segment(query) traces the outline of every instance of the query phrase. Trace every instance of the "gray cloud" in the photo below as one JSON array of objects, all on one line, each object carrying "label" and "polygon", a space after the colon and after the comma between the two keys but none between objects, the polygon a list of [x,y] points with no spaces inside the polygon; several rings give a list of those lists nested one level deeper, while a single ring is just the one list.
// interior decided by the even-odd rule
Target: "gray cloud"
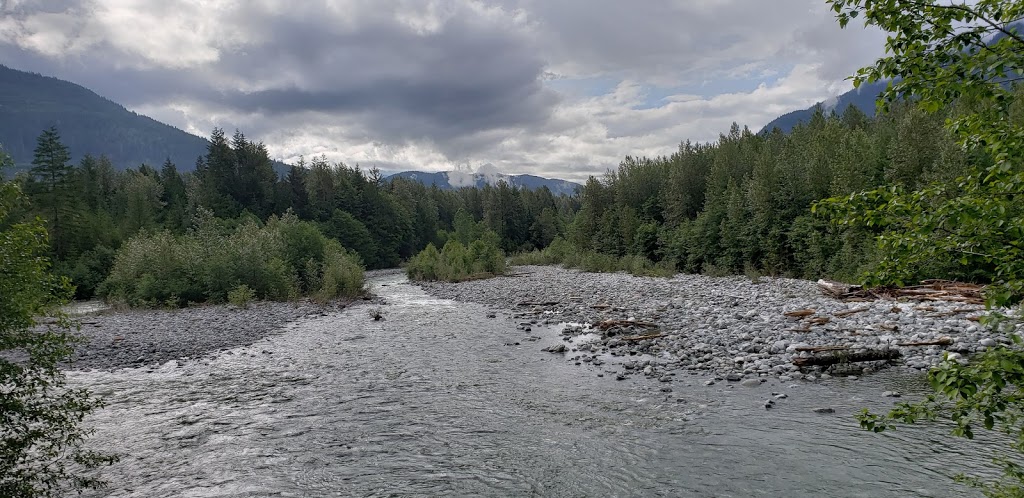
[{"label": "gray cloud", "polygon": [[[712,140],[733,121],[758,127],[779,114],[823,100],[844,87],[843,77],[880,54],[878,33],[838,29],[821,0],[754,2],[743,0],[628,2],[613,0],[349,0],[224,2],[171,0],[143,4],[135,0],[0,0],[0,59],[10,66],[71,80],[138,111],[202,135],[216,125],[262,139],[278,158],[325,153],[335,160],[421,169],[451,169],[454,164],[491,164],[510,173],[536,173],[580,179],[614,165],[625,154],[668,154],[683,139]],[[621,85],[606,95],[558,93],[544,80],[551,78],[593,78]],[[669,95],[651,109],[644,88],[687,88],[700,96]]]},{"label": "gray cloud", "polygon": [[[540,83],[545,64],[523,32],[510,19],[491,18],[453,4],[446,18],[420,32],[375,3],[354,4],[343,15],[356,22],[346,27],[341,18],[303,1],[283,14],[253,3],[236,12],[234,31],[254,33],[250,39],[225,43],[216,39],[205,40],[218,51],[217,61],[196,64],[185,69],[154,64],[120,64],[116,58],[137,59],[128,49],[97,39],[88,51],[38,60],[38,53],[8,44],[2,48],[6,60],[29,62],[20,67],[56,74],[82,83],[127,105],[186,100],[201,106],[221,107],[243,114],[256,114],[272,120],[286,114],[307,111],[359,116],[379,140],[394,141],[425,137],[440,144],[457,137],[489,129],[532,126],[544,121],[559,97]],[[35,14],[21,5],[13,15],[30,21]],[[54,43],[63,46],[77,43],[73,39]],[[90,15],[102,16],[97,6]]]}]

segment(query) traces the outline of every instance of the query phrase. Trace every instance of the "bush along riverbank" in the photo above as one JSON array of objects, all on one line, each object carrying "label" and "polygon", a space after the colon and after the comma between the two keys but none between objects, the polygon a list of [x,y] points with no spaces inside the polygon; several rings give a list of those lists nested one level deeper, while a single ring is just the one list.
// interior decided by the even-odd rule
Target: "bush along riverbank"
[{"label": "bush along riverbank", "polygon": [[[506,311],[529,337],[538,326],[567,324],[561,330],[564,343],[547,349],[582,364],[622,364],[615,376],[642,375],[668,381],[676,374],[691,373],[735,381],[775,378],[783,381],[864,374],[890,365],[924,371],[942,361],[947,354],[953,361],[964,361],[968,355],[1010,342],[1009,333],[994,333],[975,322],[984,311],[983,306],[941,301],[882,300],[849,303],[824,295],[815,283],[806,280],[682,275],[671,278],[638,277],[621,273],[586,273],[549,266],[513,266],[508,277],[459,283],[425,282],[419,284],[436,297],[481,303]],[[867,351],[885,353],[878,361],[846,362]],[[839,365],[798,366],[831,356]]]},{"label": "bush along riverbank", "polygon": [[272,216],[265,224],[253,219],[232,227],[207,212],[200,215],[193,229],[180,236],[167,231],[139,234],[127,241],[118,251],[110,274],[98,290],[107,301],[138,307],[177,307],[192,303],[221,303],[231,300],[234,304],[245,306],[253,299],[283,301],[308,296],[322,302],[340,298],[351,298],[363,293],[364,271],[358,256],[344,248],[335,240],[326,238],[313,223],[301,221],[290,213],[280,217]]},{"label": "bush along riverbank", "polygon": [[425,249],[411,259],[406,267],[407,275],[411,280],[456,282],[490,277],[504,273],[506,268],[505,256],[498,246],[498,236],[487,230],[482,236],[466,245],[456,239],[448,240],[439,252],[433,244],[428,245]]}]

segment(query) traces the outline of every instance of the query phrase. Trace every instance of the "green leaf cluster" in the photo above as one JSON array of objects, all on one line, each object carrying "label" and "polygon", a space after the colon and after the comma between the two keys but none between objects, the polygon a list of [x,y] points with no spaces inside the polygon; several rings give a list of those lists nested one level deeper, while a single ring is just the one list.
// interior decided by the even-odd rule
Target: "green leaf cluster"
[{"label": "green leaf cluster", "polygon": [[[988,305],[994,310],[1019,303],[1024,294],[1024,121],[1021,117],[1021,91],[1013,83],[1024,75],[1024,39],[1017,28],[1024,15],[1024,1],[982,0],[975,2],[828,0],[843,27],[856,17],[887,32],[886,55],[853,76],[854,84],[884,80],[890,81],[878,104],[883,111],[900,99],[910,99],[925,112],[938,112],[953,105],[959,108],[945,123],[970,161],[966,173],[917,188],[892,186],[825,200],[816,206],[841,226],[858,226],[876,230],[880,262],[869,278],[870,283],[901,283],[920,265],[934,261],[952,261],[982,270],[991,281],[986,294]],[[957,480],[981,489],[987,496],[1024,496],[1024,473],[1018,462],[1024,449],[1024,405],[1020,387],[1024,385],[1024,353],[1013,327],[1021,320],[1020,307],[990,314],[985,323],[995,331],[1003,327],[1015,343],[993,348],[963,364],[947,360],[928,374],[934,393],[921,402],[900,404],[885,416],[864,411],[859,417],[863,428],[881,433],[895,424],[942,418],[953,421],[955,435],[973,439],[978,428],[1003,431],[1011,437],[1014,457],[998,456],[996,462],[1003,470],[1002,479],[994,481],[962,476]]]}]

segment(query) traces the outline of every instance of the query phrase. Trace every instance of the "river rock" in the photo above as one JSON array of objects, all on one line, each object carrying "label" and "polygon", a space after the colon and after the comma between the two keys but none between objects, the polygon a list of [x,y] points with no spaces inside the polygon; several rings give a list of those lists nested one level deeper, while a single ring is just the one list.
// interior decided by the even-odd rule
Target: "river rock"
[{"label": "river rock", "polygon": [[553,353],[564,353],[567,349],[565,344],[559,344],[542,349],[542,351]]}]

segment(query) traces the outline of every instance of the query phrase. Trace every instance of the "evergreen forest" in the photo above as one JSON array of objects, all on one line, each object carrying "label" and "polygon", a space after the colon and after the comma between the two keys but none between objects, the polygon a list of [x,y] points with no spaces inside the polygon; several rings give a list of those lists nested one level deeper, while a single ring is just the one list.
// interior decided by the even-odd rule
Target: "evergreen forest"
[{"label": "evergreen forest", "polygon": [[[107,157],[87,155],[76,164],[55,127],[38,136],[32,169],[15,178],[30,200],[13,219],[42,218],[47,225],[55,271],[72,279],[78,299],[100,296],[139,305],[184,305],[190,302],[222,302],[239,283],[256,290],[257,298],[282,299],[319,291],[327,241],[338,245],[328,252],[352,255],[354,263],[369,269],[401,266],[430,245],[438,249],[455,240],[467,249],[474,240],[485,240],[520,263],[561,263],[594,271],[625,271],[651,275],[686,273],[772,275],[859,281],[878,259],[876,239],[885,227],[840,226],[812,208],[818,200],[889,186],[913,190],[935,182],[949,182],[986,157],[970,157],[943,126],[948,115],[925,112],[911,105],[896,105],[886,114],[871,118],[851,105],[840,113],[819,108],[810,120],[787,133],[777,130],[756,134],[735,124],[714,143],[681,143],[677,151],[664,157],[624,157],[617,169],[590,178],[576,194],[555,196],[546,188],[532,190],[503,184],[447,191],[418,182],[316,157],[292,166],[283,178],[276,174],[265,146],[236,131],[231,137],[215,128],[205,155],[187,173],[170,161],[117,172]],[[948,258],[934,258],[913,268],[913,278],[937,277],[985,281],[992,277],[984,264],[963,264],[954,253]],[[217,254],[211,248],[236,246],[196,241],[218,235],[238,241],[251,240],[268,227],[288,228],[270,238],[286,240],[276,257],[258,246]],[[230,268],[191,269],[193,283],[173,281],[187,265],[220,257]]]}]

